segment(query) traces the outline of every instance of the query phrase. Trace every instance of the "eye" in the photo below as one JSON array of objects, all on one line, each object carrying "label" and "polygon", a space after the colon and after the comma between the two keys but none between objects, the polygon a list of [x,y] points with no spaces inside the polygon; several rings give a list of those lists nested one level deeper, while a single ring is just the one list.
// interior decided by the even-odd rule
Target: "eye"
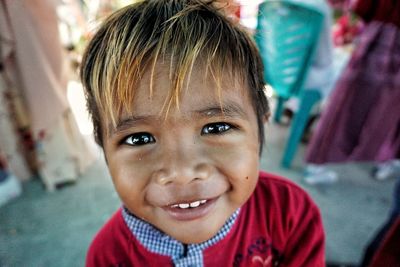
[{"label": "eye", "polygon": [[217,123],[211,123],[204,126],[201,132],[201,134],[221,134],[232,129],[233,126],[227,123],[219,122]]},{"label": "eye", "polygon": [[141,133],[136,133],[129,136],[123,140],[123,144],[127,144],[133,146],[140,146],[148,144],[153,143],[155,142],[155,138],[149,133],[143,132],[139,132]]}]

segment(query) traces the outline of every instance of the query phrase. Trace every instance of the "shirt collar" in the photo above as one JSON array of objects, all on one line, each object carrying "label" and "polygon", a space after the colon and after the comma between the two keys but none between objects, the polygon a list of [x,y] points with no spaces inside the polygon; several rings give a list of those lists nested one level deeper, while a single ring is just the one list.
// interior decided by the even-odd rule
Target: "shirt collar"
[{"label": "shirt collar", "polygon": [[163,255],[170,256],[174,262],[176,266],[192,266],[191,264],[198,266],[202,266],[202,251],[207,248],[215,244],[226,236],[232,227],[238,216],[241,209],[238,209],[233,213],[214,237],[202,243],[196,244],[191,244],[187,245],[187,250],[185,254],[185,245],[162,232],[150,224],[140,219],[131,213],[123,206],[122,213],[125,222],[132,233],[145,248],[152,252]]}]

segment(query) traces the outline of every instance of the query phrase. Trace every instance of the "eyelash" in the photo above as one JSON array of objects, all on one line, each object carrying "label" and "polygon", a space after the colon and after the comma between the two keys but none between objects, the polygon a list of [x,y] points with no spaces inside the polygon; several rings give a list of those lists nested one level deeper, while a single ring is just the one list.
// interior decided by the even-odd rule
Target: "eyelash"
[{"label": "eyelash", "polygon": [[219,135],[223,134],[228,131],[237,128],[231,124],[224,122],[218,122],[216,123],[210,123],[206,125],[202,128],[201,133],[202,135],[206,134],[210,134]]},{"label": "eyelash", "polygon": [[139,146],[148,144],[153,143],[155,142],[155,138],[150,133],[144,132],[140,132],[138,133],[132,134],[122,140],[122,143],[125,144],[133,146]]},{"label": "eyelash", "polygon": [[[122,144],[126,144],[132,146],[140,146],[155,143],[156,141],[153,135],[147,132],[138,132],[140,133],[135,133],[128,136],[122,140]],[[231,124],[223,122],[218,122],[216,123],[210,123],[205,125],[201,130],[201,135],[221,135],[233,129],[234,129],[238,128]]]}]

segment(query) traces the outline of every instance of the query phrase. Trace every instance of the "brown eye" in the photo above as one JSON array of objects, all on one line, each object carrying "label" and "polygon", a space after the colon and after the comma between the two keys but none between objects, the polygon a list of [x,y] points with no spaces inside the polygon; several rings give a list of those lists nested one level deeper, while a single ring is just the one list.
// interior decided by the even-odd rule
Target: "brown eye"
[{"label": "brown eye", "polygon": [[232,127],[233,126],[227,123],[211,123],[204,126],[201,132],[202,136],[204,134],[221,134],[231,129]]},{"label": "brown eye", "polygon": [[128,136],[128,137],[123,140],[123,143],[128,145],[135,146],[139,146],[148,144],[153,143],[155,142],[155,138],[149,133],[143,132],[139,132],[141,133],[136,133]]}]

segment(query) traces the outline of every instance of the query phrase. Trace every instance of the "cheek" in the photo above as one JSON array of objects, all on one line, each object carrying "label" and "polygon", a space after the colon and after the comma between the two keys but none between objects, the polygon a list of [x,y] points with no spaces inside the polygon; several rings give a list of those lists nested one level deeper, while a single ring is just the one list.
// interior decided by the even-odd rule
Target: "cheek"
[{"label": "cheek", "polygon": [[230,182],[232,185],[234,190],[238,191],[242,191],[243,194],[247,194],[246,191],[250,194],[254,188],[256,184],[258,179],[259,167],[259,158],[257,154],[253,153],[243,153],[233,161],[232,159],[232,166],[229,171]]},{"label": "cheek", "polygon": [[257,184],[259,173],[259,158],[257,154],[253,152],[247,151],[242,151],[244,152],[239,154],[235,157],[231,157],[230,167],[225,169],[224,172],[225,176],[228,177],[231,188],[231,190],[228,196],[229,201],[238,207],[242,206],[248,199],[254,191]]},{"label": "cheek", "polygon": [[139,160],[135,160],[135,157],[130,157],[125,155],[120,157],[116,157],[109,159],[108,164],[109,169],[115,188],[121,199],[127,206],[138,205],[143,202],[143,197],[146,187],[149,182],[149,176],[146,172],[147,168]]},{"label": "cheek", "polygon": [[224,148],[219,151],[215,151],[213,157],[217,163],[217,166],[221,172],[223,172],[226,177],[228,177],[229,181],[232,185],[234,190],[241,190],[242,186],[244,191],[253,189],[258,179],[259,165],[259,144],[256,140],[255,142],[248,142],[240,144],[232,145],[228,147]]},{"label": "cheek", "polygon": [[213,152],[215,158],[220,160],[223,164],[231,168],[240,169],[249,169],[254,168],[254,164],[258,165],[259,157],[259,144],[257,136],[240,136],[232,141],[215,148]]}]

